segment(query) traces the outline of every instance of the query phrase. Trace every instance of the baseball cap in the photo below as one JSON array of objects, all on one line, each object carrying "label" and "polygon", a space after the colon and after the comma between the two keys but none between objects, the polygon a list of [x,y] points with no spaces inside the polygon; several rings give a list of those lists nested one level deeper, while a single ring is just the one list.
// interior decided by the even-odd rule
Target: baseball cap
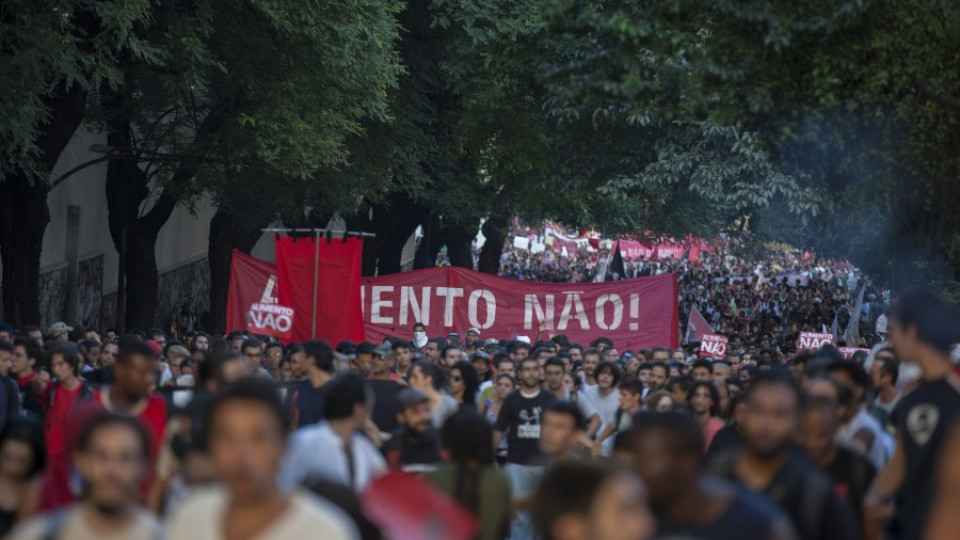
[{"label": "baseball cap", "polygon": [[374,354],[377,348],[375,345],[367,341],[365,341],[356,346],[356,354]]},{"label": "baseball cap", "polygon": [[53,323],[49,328],[47,332],[47,337],[54,337],[66,332],[70,332],[74,330],[74,328],[61,321]]},{"label": "baseball cap", "polygon": [[416,406],[430,401],[429,397],[418,389],[408,388],[401,391],[398,395],[398,400],[400,405],[400,409],[402,410]]},{"label": "baseball cap", "polygon": [[472,333],[479,337],[481,334],[480,330],[475,327],[471,327],[466,331],[467,335]]},{"label": "baseball cap", "polygon": [[357,350],[357,345],[352,341],[348,340],[344,340],[337,345],[336,350],[337,353],[348,356],[356,354]]},{"label": "baseball cap", "polygon": [[371,353],[385,359],[393,359],[394,355],[393,347],[389,344],[386,343],[374,348],[373,352]]}]

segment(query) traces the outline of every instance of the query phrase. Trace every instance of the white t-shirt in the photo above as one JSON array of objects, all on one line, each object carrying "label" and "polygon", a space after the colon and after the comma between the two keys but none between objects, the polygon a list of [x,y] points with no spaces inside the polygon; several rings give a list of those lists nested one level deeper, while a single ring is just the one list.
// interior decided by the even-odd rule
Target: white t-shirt
[{"label": "white t-shirt", "polygon": [[[306,538],[314,538],[328,540],[359,540],[359,535],[355,526],[340,509],[323,500],[303,492],[292,493],[291,506],[259,535],[255,540],[298,540]],[[223,540],[222,526],[228,498],[227,492],[218,486],[197,491],[173,512],[169,522],[168,540]]]},{"label": "white t-shirt", "polygon": [[[159,525],[152,515],[145,511],[139,510],[129,526],[113,534],[105,535],[92,531],[78,505],[66,511],[58,527],[57,540],[157,540],[161,537]],[[17,527],[7,538],[11,540],[44,540],[52,531],[51,518],[53,514],[45,514],[28,521]]]},{"label": "white t-shirt", "polygon": [[349,487],[358,493],[362,493],[376,477],[386,472],[388,468],[382,453],[365,436],[354,432],[351,442],[351,454],[353,465],[352,478],[351,476],[343,440],[332,430],[327,422],[317,424],[306,426],[297,430],[289,440],[288,448],[278,476],[279,483],[282,489],[293,489],[309,479],[323,479]]},{"label": "white t-shirt", "polygon": [[[607,396],[601,396],[598,385],[597,386],[585,387],[580,391],[579,399],[587,401],[591,407],[596,412],[602,423],[598,433],[602,433],[607,427],[614,424],[617,410],[619,406],[619,393],[615,387]],[[614,438],[610,437],[604,441],[603,446],[604,455],[608,455],[612,450]]]}]

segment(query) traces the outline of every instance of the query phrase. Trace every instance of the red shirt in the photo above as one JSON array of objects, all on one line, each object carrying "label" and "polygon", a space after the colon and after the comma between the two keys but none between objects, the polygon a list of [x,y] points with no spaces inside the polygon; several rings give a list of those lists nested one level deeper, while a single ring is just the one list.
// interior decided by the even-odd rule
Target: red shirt
[{"label": "red shirt", "polygon": [[[43,478],[39,511],[43,512],[62,507],[72,503],[77,495],[75,487],[71,485],[72,471],[68,452],[62,451],[58,457],[51,459]],[[153,481],[156,470],[156,461],[163,438],[166,422],[166,402],[158,396],[151,395],[129,413],[137,417],[146,428],[149,437],[151,459],[147,469],[147,473],[141,485],[141,493],[145,498]],[[78,402],[68,409],[63,427],[65,449],[71,448],[75,443],[84,425],[91,419],[105,410],[112,411],[109,400],[109,388],[105,388],[94,395],[94,399]]]},{"label": "red shirt", "polygon": [[84,388],[84,384],[80,383],[71,391],[62,386],[50,387],[53,394],[53,403],[48,402],[50,397],[46,397],[43,404],[46,409],[44,427],[48,457],[52,459],[59,455],[64,450],[64,425],[68,411]]}]

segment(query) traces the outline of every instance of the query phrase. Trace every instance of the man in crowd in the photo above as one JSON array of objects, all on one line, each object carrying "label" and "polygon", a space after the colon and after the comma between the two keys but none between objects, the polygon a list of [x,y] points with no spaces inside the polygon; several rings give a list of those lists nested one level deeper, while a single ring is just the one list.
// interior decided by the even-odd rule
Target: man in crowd
[{"label": "man in crowd", "polygon": [[470,327],[467,331],[465,335],[465,345],[469,348],[477,348],[480,337],[480,330],[474,327]]},{"label": "man in crowd", "polygon": [[779,509],[765,499],[703,475],[702,471],[703,437],[700,427],[693,418],[682,412],[644,412],[635,417],[633,426],[624,436],[616,457],[634,468],[643,480],[649,492],[650,504],[659,522],[659,538],[681,538],[721,540],[754,539],[777,540],[791,540],[795,537],[789,521]]},{"label": "man in crowd", "polygon": [[40,376],[36,368],[42,363],[44,356],[41,347],[35,340],[28,338],[17,338],[14,342],[14,351],[12,356],[11,371],[20,390],[21,396],[22,410],[37,419],[42,418],[44,412],[43,399],[50,384]]},{"label": "man in crowd", "polygon": [[283,358],[284,350],[284,346],[279,342],[274,341],[267,344],[265,348],[262,367],[268,372],[273,380],[278,381],[282,380],[282,375],[280,371],[280,363]]},{"label": "man in crowd", "polygon": [[445,346],[441,353],[441,359],[440,364],[442,368],[449,369],[457,362],[461,360],[462,348],[456,344]]},{"label": "man in crowd", "polygon": [[587,435],[596,440],[593,451],[597,455],[608,455],[612,449],[612,438],[604,440],[597,437],[608,427],[614,426],[616,414],[619,406],[619,397],[618,387],[622,374],[618,365],[614,363],[604,361],[599,364],[595,370],[597,383],[595,386],[586,386],[581,390],[578,400],[587,402],[598,418],[599,422],[593,421]]},{"label": "man in crowd", "polygon": [[601,360],[601,352],[596,349],[589,349],[583,352],[584,381],[583,382],[584,387],[595,386],[597,383],[595,377],[596,369]]},{"label": "man in crowd", "polygon": [[891,416],[901,397],[900,392],[897,387],[900,365],[892,348],[886,346],[876,353],[874,362],[870,367],[870,374],[876,392],[876,396],[871,411],[874,416],[886,430],[893,430]]},{"label": "man in crowd", "polygon": [[393,342],[393,351],[396,361],[395,372],[401,378],[406,379],[409,374],[409,370],[413,360],[412,351],[412,344],[409,342],[401,340],[397,340]]},{"label": "man in crowd", "polygon": [[667,384],[670,379],[670,369],[664,362],[654,362],[651,366],[649,385],[649,392],[665,389]]},{"label": "man in crowd", "polygon": [[862,508],[864,498],[876,474],[876,469],[866,458],[838,444],[836,434],[840,424],[837,409],[837,402],[826,398],[808,399],[804,406],[802,420],[802,436],[803,444],[808,456],[815,465],[831,477],[836,495],[847,505],[854,516],[858,527],[863,527],[864,522]]},{"label": "man in crowd", "polygon": [[854,517],[835,495],[829,478],[812,467],[794,453],[794,439],[799,429],[801,409],[801,394],[794,380],[788,374],[775,371],[758,377],[746,394],[746,407],[743,417],[743,448],[717,457],[709,467],[713,473],[732,480],[745,489],[764,495],[777,504],[790,518],[801,540],[844,540],[860,538],[860,532]]},{"label": "man in crowd", "polygon": [[199,333],[195,338],[193,344],[193,350],[208,351],[210,348],[210,335],[203,333]]},{"label": "man in crowd", "polygon": [[712,370],[712,364],[709,360],[703,359],[698,359],[693,364],[691,372],[691,376],[694,381],[709,381],[713,379]]},{"label": "man in crowd", "polygon": [[56,512],[40,516],[21,525],[10,537],[14,540],[93,540],[107,538],[130,540],[156,540],[161,534],[155,518],[138,504],[137,489],[151,465],[149,436],[141,423],[127,416],[102,413],[86,423],[76,445],[73,457],[73,463],[84,487],[82,496],[78,502]]},{"label": "man in crowd", "polygon": [[895,352],[900,361],[918,365],[923,377],[914,390],[902,398],[893,414],[897,435],[897,445],[892,459],[881,471],[867,496],[868,518],[880,519],[889,518],[892,512],[891,500],[898,492],[903,505],[899,512],[902,540],[917,540],[921,538],[938,488],[938,468],[947,434],[960,413],[960,382],[955,375],[950,353],[955,343],[959,341],[960,317],[954,307],[940,296],[924,289],[903,294],[892,307],[888,317],[888,327]]},{"label": "man in crowd", "polygon": [[564,400],[555,402],[546,409],[541,420],[541,434],[539,442],[539,448],[548,464],[577,458],[585,436],[586,424],[585,418],[578,407],[569,401]]},{"label": "man in crowd", "polygon": [[371,440],[359,433],[368,422],[370,391],[364,379],[357,374],[348,373],[339,376],[328,384],[324,392],[324,421],[299,429],[291,438],[288,450],[279,477],[282,488],[289,489],[315,479],[327,480],[347,487],[358,493],[363,492],[375,478],[386,471],[387,465],[381,453]]},{"label": "man in crowd", "polygon": [[385,343],[374,349],[370,363],[370,370],[368,380],[374,398],[371,419],[380,432],[390,433],[398,428],[398,396],[403,387],[403,383],[394,379],[393,366],[394,356],[392,347]]},{"label": "man in crowd", "polygon": [[69,333],[75,329],[63,322],[56,322],[51,325],[46,334],[47,340],[50,341],[65,343],[69,341]]},{"label": "man in crowd", "polygon": [[[493,441],[494,452],[499,445],[504,433],[508,432],[507,445],[507,462],[504,469],[510,478],[512,493],[515,498],[524,498],[532,492],[538,478],[542,472],[542,467],[534,464],[542,457],[539,449],[542,415],[557,398],[540,388],[540,366],[534,358],[527,358],[521,361],[519,378],[520,388],[509,395],[502,405],[495,426]],[[528,540],[533,538],[529,517],[525,512],[519,512],[511,528],[511,540]]]},{"label": "man in crowd", "polygon": [[391,437],[383,445],[381,449],[390,468],[414,472],[424,472],[432,469],[434,465],[442,461],[439,451],[439,435],[432,423],[429,397],[415,389],[409,388],[404,390],[398,395],[399,409],[397,416],[397,421],[400,427],[393,432]]},{"label": "man in crowd", "polygon": [[241,351],[244,357],[248,360],[250,373],[257,376],[273,380],[270,374],[261,364],[263,356],[263,344],[258,338],[249,338],[244,340],[241,347]]},{"label": "man in crowd", "polygon": [[303,344],[304,352],[303,365],[305,373],[305,378],[292,388],[289,394],[288,404],[292,419],[292,426],[299,428],[317,423],[323,418],[324,390],[325,385],[334,378],[335,370],[333,359],[334,354],[332,349],[326,341],[312,340]]},{"label": "man in crowd", "polygon": [[440,353],[442,349],[446,344],[444,338],[430,338],[422,349],[422,351],[426,356],[428,361],[434,364],[439,364],[440,358]]},{"label": "man in crowd", "polygon": [[645,540],[650,539],[654,529],[653,520],[646,505],[645,494],[641,483],[632,473],[614,467],[583,462],[564,462],[548,470],[537,490],[533,514],[536,529],[541,540]]},{"label": "man in crowd", "polygon": [[334,540],[354,540],[358,537],[355,528],[343,512],[329,504],[300,492],[289,493],[278,486],[278,476],[286,447],[289,419],[274,386],[265,379],[248,378],[240,381],[217,396],[209,408],[205,443],[221,477],[222,485],[197,491],[180,506],[171,518],[168,537],[172,540],[228,540],[234,538],[255,538],[268,533],[271,540],[296,540],[313,537]]},{"label": "man in crowd", "polygon": [[837,435],[840,444],[859,452],[869,459],[876,468],[882,468],[892,455],[894,444],[892,437],[884,431],[880,424],[866,409],[867,394],[870,382],[869,376],[860,365],[852,361],[838,361],[828,367],[829,376],[851,390],[853,399]]}]

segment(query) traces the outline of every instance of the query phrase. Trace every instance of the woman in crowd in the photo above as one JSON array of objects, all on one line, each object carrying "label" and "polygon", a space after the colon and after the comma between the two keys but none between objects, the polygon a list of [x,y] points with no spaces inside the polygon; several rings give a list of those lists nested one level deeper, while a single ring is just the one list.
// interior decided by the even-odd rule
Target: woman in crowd
[{"label": "woman in crowd", "polygon": [[506,538],[512,514],[510,484],[508,478],[495,467],[492,449],[492,429],[482,416],[471,410],[462,410],[446,420],[441,431],[441,444],[450,456],[450,460],[439,467],[427,477],[436,486],[455,499],[478,518],[480,525],[477,540],[501,540]]},{"label": "woman in crowd", "polygon": [[458,409],[458,404],[452,397],[443,390],[444,379],[442,371],[434,364],[424,361],[417,361],[411,368],[410,386],[423,392],[430,398],[432,422],[437,429],[443,426],[444,421]]},{"label": "woman in crowd", "polygon": [[647,410],[658,412],[666,412],[674,410],[676,408],[676,404],[671,394],[666,390],[656,390],[656,391],[649,393],[644,400],[644,404]]},{"label": "woman in crowd", "polygon": [[[504,400],[516,389],[516,381],[512,375],[503,373],[496,378],[494,396],[483,403],[481,413],[491,426],[495,424]],[[500,444],[496,450],[496,457],[499,463],[505,462],[507,449],[507,438],[505,435],[501,440]]]},{"label": "woman in crowd", "polygon": [[39,489],[37,483],[45,466],[46,460],[43,431],[39,425],[27,420],[20,420],[7,426],[0,440],[0,538],[5,537],[12,529],[23,509],[23,502],[29,499],[28,491]]},{"label": "woman in crowd", "polygon": [[450,370],[450,377],[449,390],[450,394],[460,406],[476,407],[476,396],[480,383],[476,370],[470,362],[462,360],[455,363]]},{"label": "woman in crowd", "polygon": [[709,448],[715,434],[724,427],[724,422],[718,418],[720,398],[717,388],[712,381],[697,381],[689,388],[687,396],[687,405],[703,431],[704,441],[704,454]]}]

